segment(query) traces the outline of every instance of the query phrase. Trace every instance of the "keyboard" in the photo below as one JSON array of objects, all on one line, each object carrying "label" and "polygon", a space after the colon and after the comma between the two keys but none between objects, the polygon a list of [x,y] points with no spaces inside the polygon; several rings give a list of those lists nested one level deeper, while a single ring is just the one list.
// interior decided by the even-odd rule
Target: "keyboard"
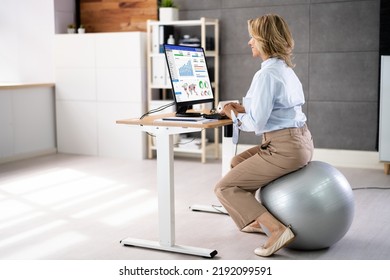
[{"label": "keyboard", "polygon": [[229,118],[225,115],[223,115],[219,113],[210,113],[208,114],[203,114],[202,117],[204,117],[206,119],[216,119],[220,120],[223,119],[227,119]]},{"label": "keyboard", "polygon": [[184,113],[177,113],[175,114],[177,118],[178,117],[201,117],[202,115],[201,113],[191,112],[186,112]]}]

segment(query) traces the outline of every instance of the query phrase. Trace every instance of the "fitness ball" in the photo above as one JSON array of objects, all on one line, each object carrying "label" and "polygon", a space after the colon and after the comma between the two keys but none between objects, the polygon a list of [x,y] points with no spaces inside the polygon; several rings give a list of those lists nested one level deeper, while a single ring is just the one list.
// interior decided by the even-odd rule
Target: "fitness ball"
[{"label": "fitness ball", "polygon": [[354,215],[354,199],[352,189],[350,185],[342,173],[332,166],[324,162],[316,161],[312,161],[306,166],[296,171],[283,176],[275,180],[264,187],[258,193],[258,198],[270,213],[286,225],[291,225],[293,231],[296,237],[287,247],[300,250],[315,250],[329,247],[340,240],[347,232],[351,225]]}]

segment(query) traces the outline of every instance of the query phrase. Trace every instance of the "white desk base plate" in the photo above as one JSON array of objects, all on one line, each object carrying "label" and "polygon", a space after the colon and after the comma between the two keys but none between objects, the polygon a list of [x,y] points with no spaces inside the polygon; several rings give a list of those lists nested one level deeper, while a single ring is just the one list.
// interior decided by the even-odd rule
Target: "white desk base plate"
[{"label": "white desk base plate", "polygon": [[133,246],[146,248],[160,250],[192,255],[200,256],[208,258],[212,258],[219,253],[215,250],[195,247],[187,246],[175,245],[171,246],[167,245],[163,245],[156,241],[152,241],[132,238],[127,238],[121,241],[120,241],[123,245],[128,246]]},{"label": "white desk base plate", "polygon": [[196,204],[191,206],[190,205],[190,210],[194,211],[205,212],[221,214],[229,214],[223,206],[213,205],[202,205]]}]

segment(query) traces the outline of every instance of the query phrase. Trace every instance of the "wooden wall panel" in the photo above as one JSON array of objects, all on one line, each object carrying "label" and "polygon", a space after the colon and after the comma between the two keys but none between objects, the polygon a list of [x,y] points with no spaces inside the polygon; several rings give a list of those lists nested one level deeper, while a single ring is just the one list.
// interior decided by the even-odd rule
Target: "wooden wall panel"
[{"label": "wooden wall panel", "polygon": [[147,19],[158,19],[158,13],[157,0],[79,0],[80,4],[80,23],[85,26],[87,32],[109,32],[132,31],[146,31],[146,23]]}]

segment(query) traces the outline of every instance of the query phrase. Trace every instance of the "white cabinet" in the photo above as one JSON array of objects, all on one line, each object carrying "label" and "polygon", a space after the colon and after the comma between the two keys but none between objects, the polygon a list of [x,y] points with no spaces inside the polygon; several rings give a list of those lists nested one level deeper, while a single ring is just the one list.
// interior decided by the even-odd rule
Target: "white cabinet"
[{"label": "white cabinet", "polygon": [[[206,56],[208,60],[208,66],[212,65],[213,67],[211,71],[213,88],[215,99],[215,104],[209,104],[210,109],[218,104],[219,98],[219,19],[210,19],[202,17],[198,20],[164,21],[147,20],[147,84],[148,110],[155,109],[156,101],[165,101],[165,103],[173,102],[172,97],[167,95],[167,89],[171,89],[171,85],[162,46],[162,44],[167,43],[165,39],[169,34],[162,34],[162,32],[168,33],[164,28],[172,28],[177,29],[168,31],[176,33],[176,31],[191,28],[200,34],[200,45],[204,48]],[[200,149],[178,147],[174,149],[177,152],[199,154],[202,162],[206,162],[206,132],[204,129],[200,134]],[[212,146],[216,158],[219,158],[219,130],[214,128],[214,142]],[[148,157],[151,158],[155,149],[152,139],[149,136],[148,147]],[[206,42],[209,40],[212,41],[211,49]],[[176,44],[179,44],[179,38],[176,38]],[[193,147],[197,145],[189,145]],[[183,141],[188,143],[188,140]]]},{"label": "white cabinet", "polygon": [[116,124],[116,120],[142,116],[146,109],[146,37],[144,32],[120,32],[114,33],[66,34],[56,35],[55,42],[56,106],[58,152],[88,155],[140,159],[145,158],[146,148],[146,142],[145,135],[136,128],[123,127]]},{"label": "white cabinet", "polygon": [[55,121],[54,98],[54,84],[16,84],[12,85],[0,85],[0,163],[52,153],[56,153]]},{"label": "white cabinet", "polygon": [[380,160],[384,162],[385,168],[385,174],[390,174],[390,127],[389,123],[390,117],[390,56],[381,56],[381,73],[380,96],[380,112],[379,135],[379,152]]}]

